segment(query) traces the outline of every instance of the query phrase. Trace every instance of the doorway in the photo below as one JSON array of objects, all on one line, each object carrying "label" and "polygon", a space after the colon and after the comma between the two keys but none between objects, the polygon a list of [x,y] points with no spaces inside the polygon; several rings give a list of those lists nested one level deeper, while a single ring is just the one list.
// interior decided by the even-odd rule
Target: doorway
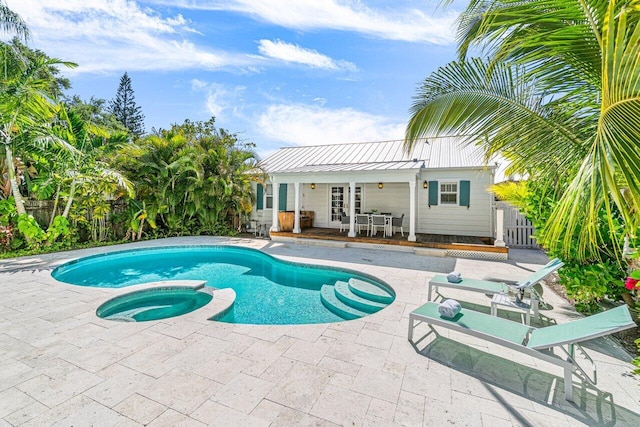
[{"label": "doorway", "polygon": [[[349,185],[336,185],[330,187],[330,212],[329,223],[331,227],[339,227],[341,220],[341,213],[344,211],[347,215],[349,212]],[[355,213],[357,214],[361,213],[362,201],[362,186],[355,186]]]}]

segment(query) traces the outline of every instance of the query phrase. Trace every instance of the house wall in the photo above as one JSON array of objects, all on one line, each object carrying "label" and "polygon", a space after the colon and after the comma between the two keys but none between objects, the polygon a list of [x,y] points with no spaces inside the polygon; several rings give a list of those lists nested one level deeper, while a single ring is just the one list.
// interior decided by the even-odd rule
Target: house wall
[{"label": "house wall", "polygon": [[[464,235],[483,237],[493,237],[493,223],[492,194],[486,190],[493,182],[492,170],[460,169],[424,170],[420,173],[416,183],[416,233]],[[405,214],[403,226],[406,233],[409,229],[409,210],[410,198],[408,181],[402,182],[385,182],[384,178],[380,178],[384,188],[379,189],[376,182],[358,183],[362,188],[362,211],[366,212],[376,208],[380,212],[390,212],[395,216]],[[466,180],[470,181],[470,207],[455,205],[446,205],[428,206],[428,192],[421,184],[425,181],[455,181]],[[314,211],[314,227],[338,226],[329,223],[330,187],[336,185],[343,185],[348,188],[348,183],[330,184],[316,182],[316,188],[312,190],[307,182],[300,184],[300,210]],[[257,219],[268,228],[272,225],[272,209],[256,211],[255,207],[251,218]],[[295,187],[293,183],[287,183],[287,210],[295,210]]]},{"label": "house wall", "polygon": [[[300,184],[300,210],[310,211],[314,211],[314,227],[328,227],[329,199],[329,186],[326,184],[316,184],[316,188],[312,191],[309,184]],[[270,228],[272,224],[272,209],[266,209],[257,210],[255,203],[250,219],[256,219]],[[287,203],[286,210],[291,211],[295,210],[295,185],[292,183],[287,184]],[[257,183],[252,183],[254,194],[256,193]],[[277,201],[275,201],[276,206],[277,208]]]},{"label": "house wall", "polygon": [[[316,188],[312,190],[309,184],[301,184],[301,210],[310,211],[314,211],[314,227],[328,227],[329,201],[329,186],[326,184],[316,184]],[[295,203],[294,198],[294,193],[291,193],[292,203]]]},{"label": "house wall", "polygon": [[[492,183],[492,173],[488,170],[473,170],[451,169],[449,170],[435,170],[424,171],[417,186],[417,198],[418,214],[416,228],[417,233],[463,235],[468,236],[489,237],[493,236],[492,223],[493,211],[491,201],[493,195],[486,190]],[[470,180],[470,207],[454,205],[446,205],[428,206],[428,190],[423,189],[422,184],[424,180],[429,181],[451,181]]]},{"label": "house wall", "polygon": [[404,183],[387,183],[383,182],[383,188],[379,189],[377,183],[364,184],[363,207],[363,211],[366,212],[376,208],[378,212],[391,212],[393,216],[400,217],[404,212],[403,228],[408,231],[409,223],[409,209],[410,201],[409,186],[408,182]]}]

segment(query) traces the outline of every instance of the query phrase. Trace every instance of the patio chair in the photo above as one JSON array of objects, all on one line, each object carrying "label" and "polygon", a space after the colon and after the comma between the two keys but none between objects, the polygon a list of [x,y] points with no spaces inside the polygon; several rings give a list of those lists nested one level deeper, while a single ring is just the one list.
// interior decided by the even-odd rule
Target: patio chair
[{"label": "patio chair", "polygon": [[371,235],[377,235],[378,228],[382,229],[383,233],[383,237],[386,236],[386,219],[384,215],[372,215],[371,218],[372,218],[371,225]]},{"label": "patio chair", "polygon": [[432,290],[435,288],[437,293],[439,287],[458,289],[468,291],[481,292],[489,295],[493,295],[503,293],[507,293],[510,286],[519,292],[521,298],[527,297],[531,299],[531,305],[533,310],[534,318],[538,319],[538,305],[541,301],[544,304],[541,297],[534,288],[535,285],[560,268],[565,264],[556,257],[540,269],[532,273],[528,276],[512,285],[500,282],[476,279],[467,279],[463,278],[461,282],[455,283],[449,282],[445,275],[437,275],[429,282],[428,289],[428,300],[431,301]]},{"label": "patio chair", "polygon": [[262,236],[262,225],[261,225],[259,220],[251,219],[250,221],[246,223],[246,231],[255,235],[253,236]]},{"label": "patio chair", "polygon": [[367,236],[369,233],[370,227],[369,220],[369,216],[365,214],[357,214],[356,217],[356,225],[358,229],[358,233],[360,233],[363,227],[367,230]]},{"label": "patio chair", "polygon": [[344,230],[346,229],[348,230],[350,226],[350,217],[344,214],[344,212],[341,213],[341,217],[340,232],[346,231]]},{"label": "patio chair", "polygon": [[402,237],[404,237],[403,228],[403,223],[404,215],[406,214],[402,213],[401,217],[393,217],[392,220],[392,235],[394,229],[399,228],[401,233]]},{"label": "patio chair", "polygon": [[[584,318],[562,324],[550,326],[538,329],[505,319],[470,310],[464,309],[453,318],[442,318],[438,311],[439,303],[429,302],[410,313],[409,320],[408,340],[412,343],[415,326],[425,322],[437,336],[434,325],[446,328],[491,342],[562,367],[564,371],[564,388],[565,400],[573,401],[572,377],[573,373],[595,385],[597,381],[596,367],[593,361],[578,343],[636,327],[626,305]],[[592,377],[579,365],[575,358],[576,347],[592,367]],[[555,354],[553,350],[564,353],[564,356]]]}]

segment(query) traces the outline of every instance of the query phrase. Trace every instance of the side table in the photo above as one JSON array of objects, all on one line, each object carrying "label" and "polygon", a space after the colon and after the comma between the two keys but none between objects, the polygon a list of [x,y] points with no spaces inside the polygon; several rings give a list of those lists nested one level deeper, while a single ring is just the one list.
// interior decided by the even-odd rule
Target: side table
[{"label": "side table", "polygon": [[507,294],[502,293],[498,293],[493,296],[491,303],[491,315],[497,316],[498,306],[509,308],[521,312],[525,314],[525,324],[530,326],[530,319],[531,311],[532,311],[537,322],[538,318],[538,299],[531,299],[515,300]]}]

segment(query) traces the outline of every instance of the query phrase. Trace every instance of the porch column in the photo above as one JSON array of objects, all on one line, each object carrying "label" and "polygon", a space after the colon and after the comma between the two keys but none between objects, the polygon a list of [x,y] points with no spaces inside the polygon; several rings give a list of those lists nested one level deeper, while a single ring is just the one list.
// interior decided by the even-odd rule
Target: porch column
[{"label": "porch column", "polygon": [[300,200],[299,202],[300,196],[300,183],[295,181],[294,185],[295,197],[294,196],[295,203],[294,224],[293,233],[297,234],[301,233],[300,220]]},{"label": "porch column", "polygon": [[350,226],[348,234],[348,237],[356,237],[355,228],[355,202],[356,182],[349,182],[349,210]]},{"label": "porch column", "polygon": [[279,226],[278,219],[279,197],[279,183],[274,180],[272,183],[272,225],[270,231],[276,232],[280,231]]},{"label": "porch column", "polygon": [[415,178],[409,181],[410,195],[409,221],[409,232],[408,241],[416,242],[415,230],[416,210],[416,182]]},{"label": "porch column", "polygon": [[493,246],[500,247],[505,247],[506,245],[504,241],[504,210],[499,208],[496,212],[496,239]]}]

